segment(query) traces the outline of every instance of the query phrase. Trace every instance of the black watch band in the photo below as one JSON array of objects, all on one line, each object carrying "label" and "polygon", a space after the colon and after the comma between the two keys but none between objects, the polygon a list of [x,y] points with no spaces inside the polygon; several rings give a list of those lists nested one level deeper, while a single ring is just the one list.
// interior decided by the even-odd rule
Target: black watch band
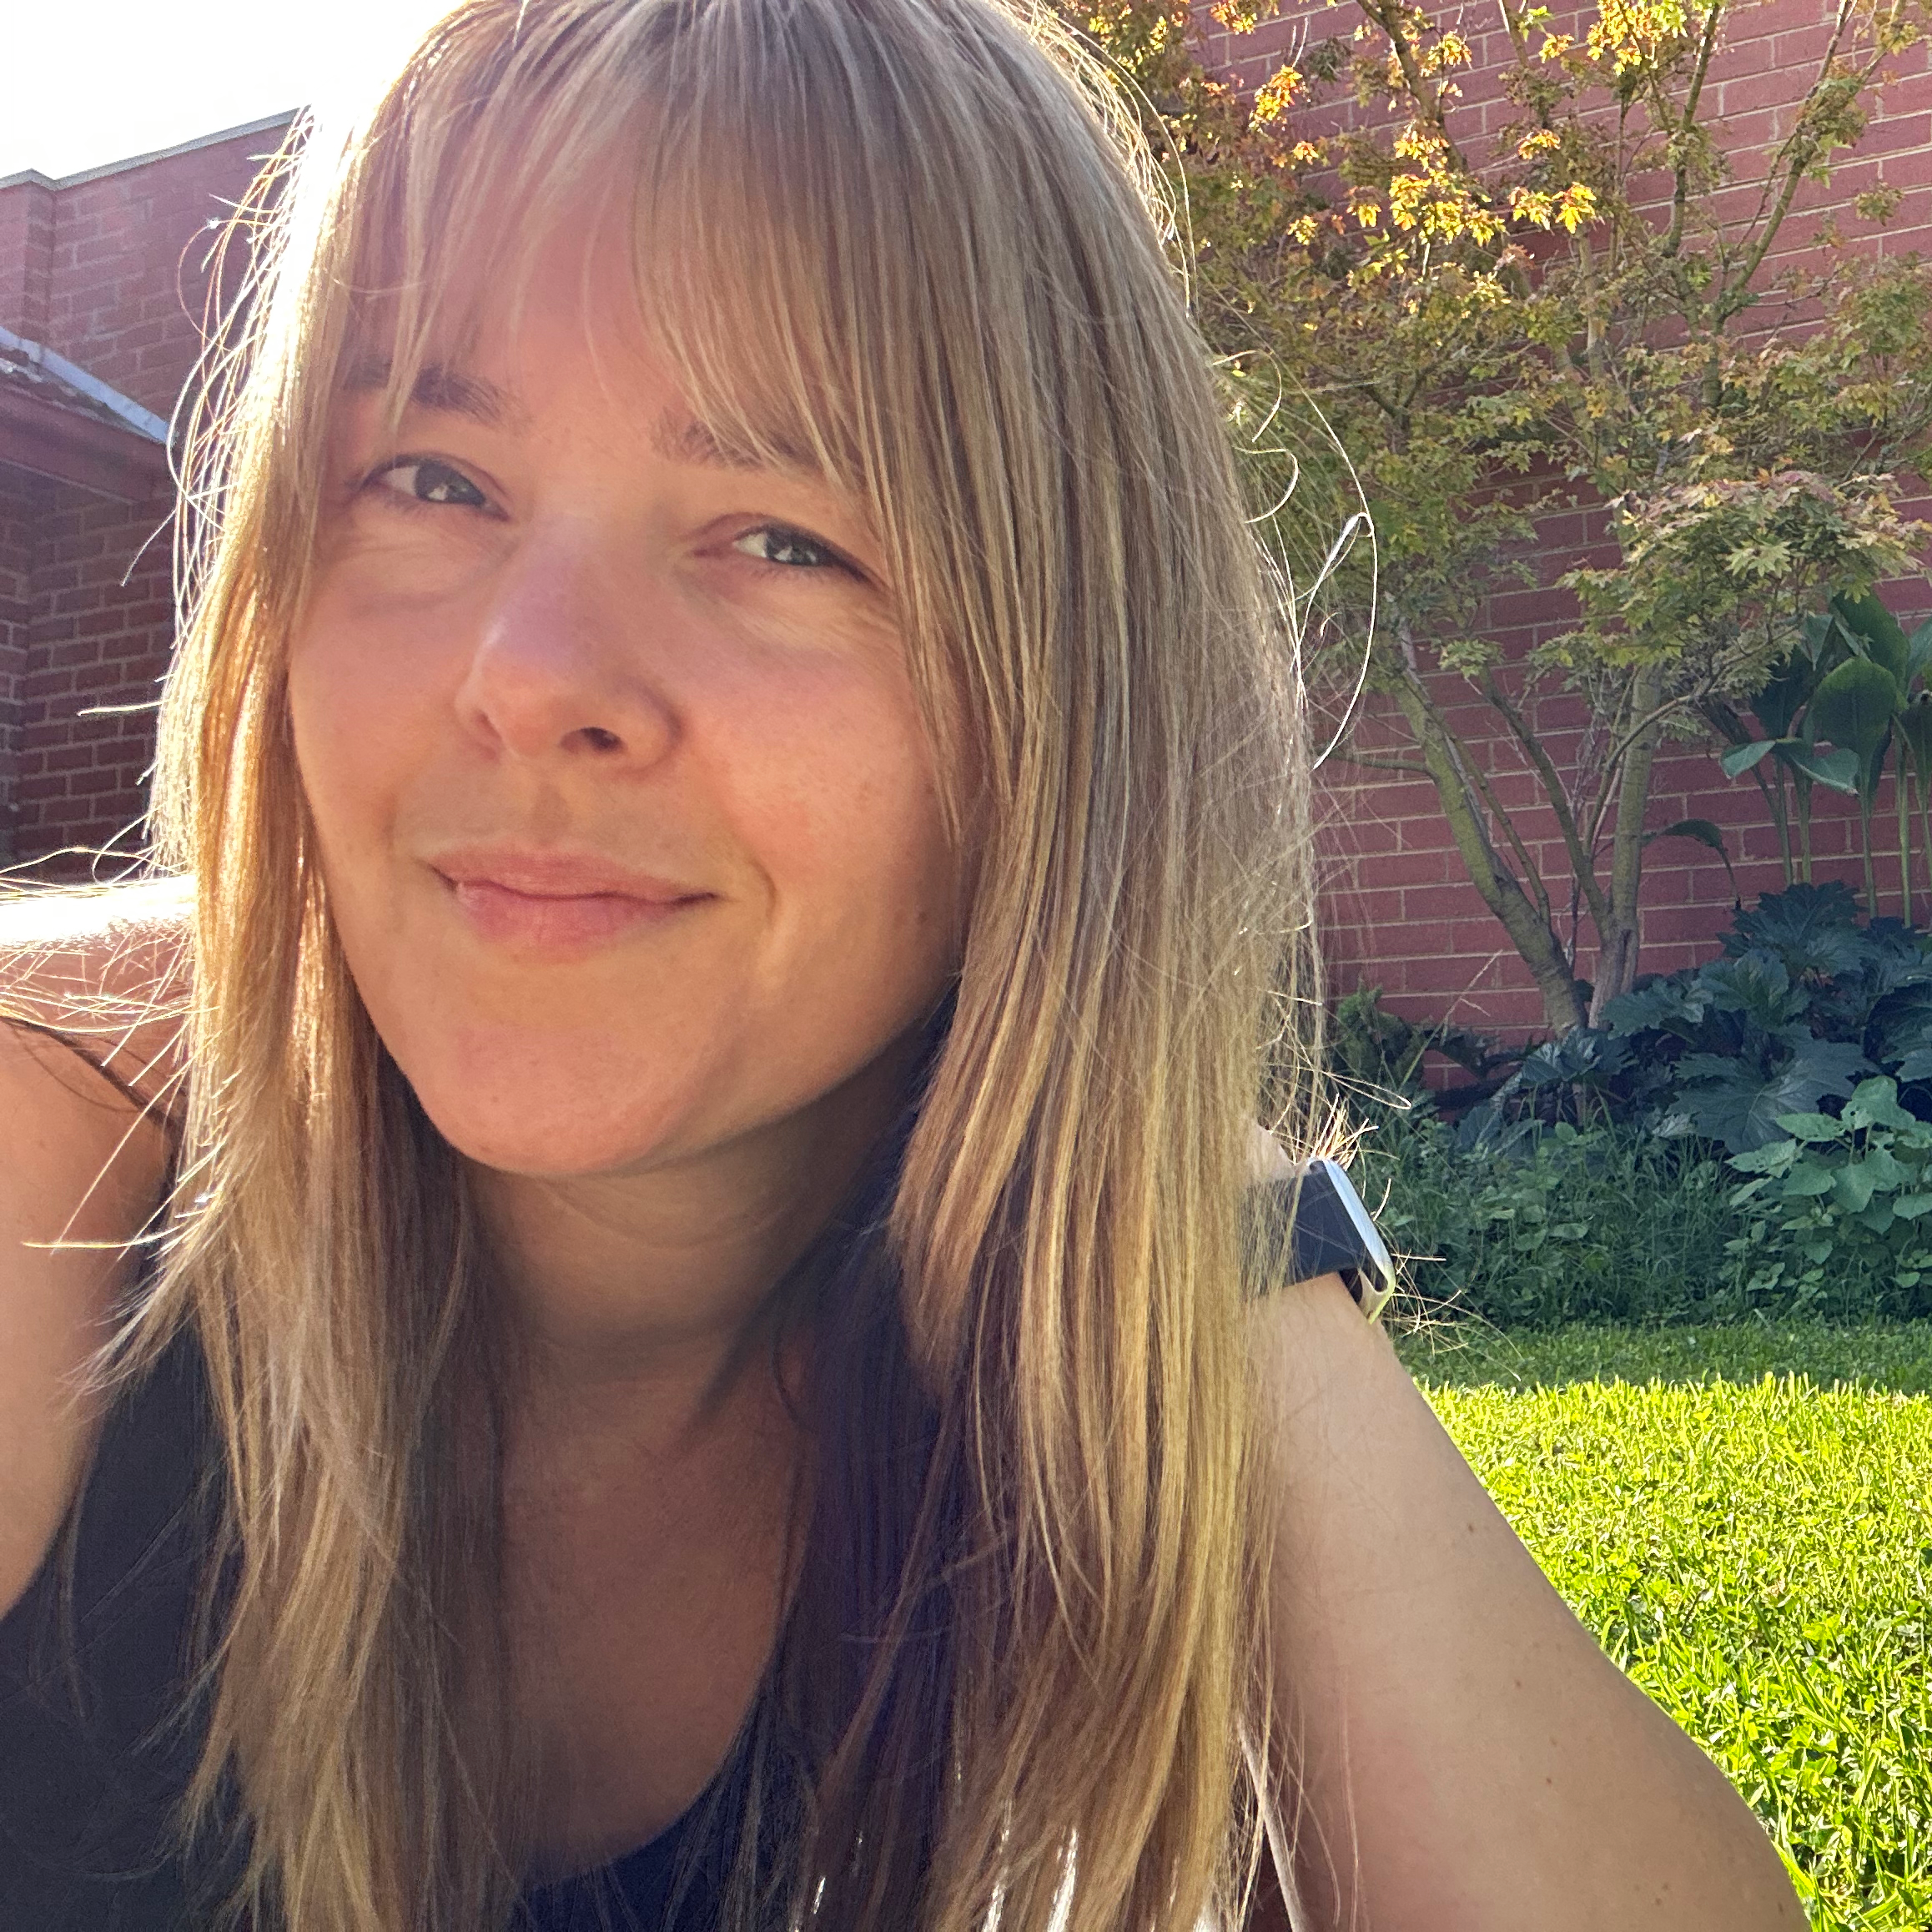
[{"label": "black watch band", "polygon": [[1392,1260],[1345,1170],[1333,1160],[1318,1157],[1275,1184],[1290,1217],[1285,1241],[1288,1280],[1298,1282],[1330,1273],[1340,1274],[1367,1321],[1376,1321],[1396,1291],[1396,1271]]}]

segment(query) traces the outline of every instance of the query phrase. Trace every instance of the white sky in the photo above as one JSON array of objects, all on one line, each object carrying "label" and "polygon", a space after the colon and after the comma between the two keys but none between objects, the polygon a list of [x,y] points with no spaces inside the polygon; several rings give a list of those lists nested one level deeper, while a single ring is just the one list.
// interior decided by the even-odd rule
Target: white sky
[{"label": "white sky", "polygon": [[330,108],[361,94],[372,72],[389,66],[427,23],[446,10],[452,0],[46,0],[16,6],[0,2],[0,178],[29,167],[56,178],[319,102]]}]

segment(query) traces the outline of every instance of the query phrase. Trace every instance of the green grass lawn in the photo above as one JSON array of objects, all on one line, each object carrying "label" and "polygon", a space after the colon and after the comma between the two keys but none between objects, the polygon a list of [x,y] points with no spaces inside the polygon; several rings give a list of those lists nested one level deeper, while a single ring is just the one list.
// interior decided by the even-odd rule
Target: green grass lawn
[{"label": "green grass lawn", "polygon": [[1508,1336],[1459,1330],[1407,1338],[1401,1350],[1449,1430],[1555,1583],[1616,1660],[1716,1758],[1749,1800],[1785,1854],[1818,1932],[1925,1932],[1932,1924],[1932,1696],[1927,1638],[1932,1569],[1932,1323],[1850,1330],[1794,1325],[1646,1331],[1577,1329]]}]

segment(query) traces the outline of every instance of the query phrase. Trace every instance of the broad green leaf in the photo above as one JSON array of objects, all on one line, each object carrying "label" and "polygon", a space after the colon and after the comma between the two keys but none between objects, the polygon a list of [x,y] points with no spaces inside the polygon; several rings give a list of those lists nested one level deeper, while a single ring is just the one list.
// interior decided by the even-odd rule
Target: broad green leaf
[{"label": "broad green leaf", "polygon": [[1908,1130],[1917,1124],[1914,1117],[1897,1104],[1895,1083],[1892,1079],[1880,1076],[1862,1080],[1845,1104],[1843,1118],[1848,1128],[1879,1126]]},{"label": "broad green leaf", "polygon": [[1868,793],[1874,787],[1892,719],[1904,704],[1903,687],[1888,667],[1869,659],[1854,658],[1839,667],[1820,683],[1812,700],[1809,715],[1818,734],[1855,755],[1860,780]]},{"label": "broad green leaf", "polygon": [[1857,640],[1869,660],[1889,672],[1902,689],[1907,682],[1910,651],[1909,642],[1898,621],[1875,594],[1869,591],[1856,599],[1840,594],[1832,600],[1834,610]]},{"label": "broad green leaf", "polygon": [[1763,1147],[1730,1157],[1728,1165],[1741,1172],[1759,1175],[1777,1175],[1789,1168],[1799,1151],[1796,1140],[1787,1139],[1770,1143]]},{"label": "broad green leaf", "polygon": [[1779,1114],[1776,1124],[1796,1140],[1821,1143],[1837,1141],[1844,1138],[1845,1128],[1840,1120],[1814,1111]]},{"label": "broad green leaf", "polygon": [[1860,762],[1855,752],[1847,749],[1820,752],[1814,747],[1780,744],[1775,748],[1780,760],[1805,777],[1847,795],[1856,794]]},{"label": "broad green leaf", "polygon": [[1907,657],[1906,663],[1908,683],[1924,675],[1932,664],[1932,617],[1917,627],[1907,640]]},{"label": "broad green leaf", "polygon": [[1855,942],[1859,933],[1859,905],[1856,894],[1843,882],[1833,881],[1815,884],[1800,883],[1761,895],[1756,908],[1736,916],[1732,933],[1723,937],[1723,951],[1730,954],[1763,949],[1788,953],[1795,943],[1803,951],[1816,935],[1824,933],[1843,933]]},{"label": "broad green leaf", "polygon": [[1789,970],[1779,953],[1753,949],[1738,957],[1713,961],[1702,969],[1698,976],[1709,994],[1714,1011],[1742,1014],[1765,1033],[1776,1034],[1804,1012],[1809,996],[1802,988],[1794,987]]},{"label": "broad green leaf", "polygon": [[1837,1171],[1833,1182],[1833,1194],[1839,1205],[1852,1213],[1861,1212],[1869,1203],[1878,1180],[1867,1162],[1854,1161]]},{"label": "broad green leaf", "polygon": [[[1879,997],[1869,1017],[1876,1049],[1872,1057],[1891,1071],[1889,1063],[1899,1061],[1916,1049],[1932,1048],[1932,982],[1915,975]],[[1882,961],[1881,969],[1889,966],[1889,961]]]},{"label": "broad green leaf", "polygon": [[1837,1170],[1815,1163],[1807,1163],[1785,1177],[1780,1190],[1785,1198],[1800,1198],[1820,1196],[1832,1190]]},{"label": "broad green leaf", "polygon": [[[1789,735],[1797,716],[1810,696],[1829,662],[1821,666],[1818,652],[1837,628],[1834,619],[1824,614],[1807,620],[1807,649],[1794,652],[1778,667],[1763,688],[1748,700],[1749,708],[1769,738],[1782,738]],[[1818,642],[1812,643],[1809,627],[1814,623],[1820,626]]]},{"label": "broad green leaf", "polygon": [[1871,1070],[1862,1053],[1854,1045],[1809,1039],[1802,1045],[1787,1065],[1767,1076],[1749,1063],[1713,1054],[1686,1054],[1678,1064],[1683,1080],[1677,1102],[1697,1133],[1723,1143],[1732,1154],[1747,1151],[1782,1137],[1780,1117],[1815,1110],[1817,1100],[1826,1095],[1849,1097],[1854,1076]]},{"label": "broad green leaf", "polygon": [[1884,1147],[1871,1148],[1865,1155],[1864,1165],[1871,1174],[1875,1188],[1889,1194],[1900,1190],[1907,1186],[1911,1178],[1910,1173]]},{"label": "broad green leaf", "polygon": [[1912,766],[1922,785],[1932,780],[1932,692],[1923,691],[1899,712],[1895,722],[1909,754]]},{"label": "broad green leaf", "polygon": [[1643,843],[1646,845],[1660,839],[1680,838],[1693,841],[1728,858],[1728,851],[1722,829],[1713,821],[1700,818],[1679,820],[1663,828],[1645,833]]},{"label": "broad green leaf", "polygon": [[1829,611],[1807,614],[1801,619],[1801,629],[1808,653],[1814,658],[1826,646],[1836,628],[1835,616]]},{"label": "broad green leaf", "polygon": [[1621,1039],[1653,1029],[1669,1031],[1685,1039],[1694,1038],[1713,1004],[1710,990],[1687,974],[1663,979],[1607,1002],[1602,1015],[1605,1030]]},{"label": "broad green leaf", "polygon": [[1751,769],[1774,748],[1777,740],[1764,738],[1750,743],[1730,747],[1720,757],[1720,767],[1727,778],[1735,779]]}]

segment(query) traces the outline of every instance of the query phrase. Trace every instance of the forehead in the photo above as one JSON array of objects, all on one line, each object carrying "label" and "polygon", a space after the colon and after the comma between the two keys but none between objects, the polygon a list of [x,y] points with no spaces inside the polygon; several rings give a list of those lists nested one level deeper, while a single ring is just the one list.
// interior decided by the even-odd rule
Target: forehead
[{"label": "forehead", "polygon": [[629,241],[613,222],[576,206],[535,240],[515,232],[472,235],[427,281],[425,298],[406,314],[400,304],[382,304],[370,315],[362,341],[346,362],[341,386],[354,395],[382,395],[391,406],[462,416],[491,428],[527,429],[532,403],[555,384],[592,376],[626,392],[663,385],[643,325]]},{"label": "forehead", "polygon": [[[692,384],[647,319],[642,285],[663,279],[640,268],[638,237],[603,204],[559,222],[536,248],[464,264],[427,314],[420,347],[370,330],[345,364],[340,389],[352,401],[369,398],[393,427],[407,414],[449,416],[513,435],[529,435],[561,401],[644,436],[652,453],[684,464],[825,475],[824,442],[797,395],[751,378],[760,357],[748,329],[704,345],[708,408],[693,403]],[[713,299],[704,304],[712,314],[739,312],[742,304]]]}]

